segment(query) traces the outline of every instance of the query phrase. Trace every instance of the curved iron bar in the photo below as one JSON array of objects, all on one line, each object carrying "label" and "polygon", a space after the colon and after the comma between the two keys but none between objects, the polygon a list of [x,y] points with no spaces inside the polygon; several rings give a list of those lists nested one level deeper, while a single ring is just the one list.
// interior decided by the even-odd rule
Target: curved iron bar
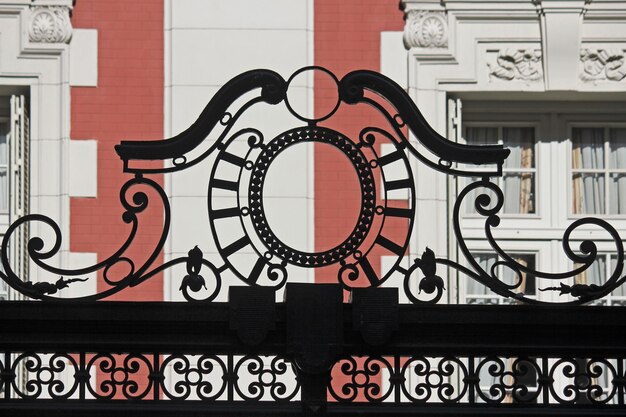
[{"label": "curved iron bar", "polygon": [[[434,169],[451,174],[471,176],[477,175],[477,171],[465,171],[451,168],[452,162],[470,163],[475,165],[488,164],[497,164],[497,171],[482,171],[479,175],[501,175],[503,163],[510,151],[499,145],[468,145],[451,142],[436,132],[424,118],[413,101],[399,85],[384,75],[371,71],[359,70],[348,73],[338,83],[340,101],[351,105],[363,102],[375,107],[388,119],[411,153],[421,161]],[[130,160],[177,160],[201,144],[219,122],[229,115],[227,109],[242,95],[261,87],[261,96],[246,103],[234,117],[228,117],[225,124],[227,128],[216,142],[208,150],[195,160],[194,164],[203,159],[220,146],[240,114],[258,102],[277,104],[286,100],[288,82],[274,71],[259,69],[246,72],[234,78],[222,87],[209,102],[196,121],[185,131],[169,139],[154,141],[123,141],[114,148],[124,163],[124,171],[151,173],[176,171],[192,165],[185,162],[171,168],[130,168],[128,164]],[[405,124],[432,153],[440,158],[439,163],[435,164],[419,153],[404,136],[400,129]],[[397,116],[391,117],[380,104],[365,97],[364,92],[365,88],[382,97],[397,110]],[[319,69],[329,73],[325,68],[314,66],[301,68],[296,73],[309,69]],[[288,109],[296,118],[302,118],[288,105]],[[316,125],[318,120],[314,120],[309,123]],[[404,122],[398,124],[398,117]]]},{"label": "curved iron bar", "polygon": [[[430,126],[413,101],[399,85],[387,77],[374,71],[358,70],[350,73],[343,77],[339,85],[341,99],[348,104],[356,104],[360,102],[365,102],[375,107],[384,114],[390,121],[394,121],[382,107],[366,97],[364,90],[369,90],[382,97],[396,109],[403,122],[414,134],[420,142],[442,161],[469,163],[477,165],[486,164],[496,164],[498,169],[494,172],[484,172],[479,175],[501,175],[504,161],[511,151],[499,145],[469,145],[459,144],[448,140],[440,135]],[[423,157],[409,142],[404,139],[410,152],[424,162]],[[470,171],[454,170],[454,174],[458,175],[477,176],[476,171]],[[438,168],[430,164],[428,165],[443,172],[451,172],[450,168],[440,163]],[[398,123],[390,123],[395,129],[399,131]]]},{"label": "curved iron bar", "polygon": [[[232,79],[219,90],[206,106],[196,121],[187,129],[181,133],[169,139],[150,141],[123,141],[114,148],[124,163],[126,171],[131,171],[128,166],[129,160],[158,160],[175,159],[182,156],[200,145],[216,125],[221,122],[227,113],[227,109],[241,96],[256,89],[261,88],[259,100],[271,104],[277,104],[285,99],[287,83],[277,72],[269,70],[258,69],[245,72]],[[211,147],[211,151],[218,147],[219,141]]]}]

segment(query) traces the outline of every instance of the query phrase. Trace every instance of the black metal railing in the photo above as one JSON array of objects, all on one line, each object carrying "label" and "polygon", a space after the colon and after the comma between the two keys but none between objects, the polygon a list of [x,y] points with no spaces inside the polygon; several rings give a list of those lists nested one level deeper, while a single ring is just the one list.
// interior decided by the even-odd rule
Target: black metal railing
[{"label": "black metal railing", "polygon": [[[626,324],[622,308],[589,307],[581,317],[578,307],[553,306],[529,307],[521,306],[397,306],[397,320],[387,339],[372,344],[371,331],[380,335],[380,317],[363,319],[356,304],[341,304],[335,310],[340,322],[332,348],[336,352],[319,371],[308,372],[317,359],[302,354],[307,349],[295,347],[290,327],[298,325],[303,317],[290,315],[289,294],[286,303],[274,303],[274,320],[266,322],[264,337],[250,339],[251,330],[231,304],[215,303],[210,307],[186,303],[75,303],[35,304],[27,302],[2,303],[3,330],[0,336],[2,349],[0,413],[7,415],[45,415],[59,409],[65,415],[102,415],[106,412],[136,409],[137,415],[174,415],[178,412],[208,415],[299,415],[308,413],[348,415],[376,414],[389,415],[453,415],[470,412],[474,415],[509,415],[522,411],[528,415],[586,415],[592,409],[605,415],[625,414]],[[325,328],[309,332],[310,341],[329,337]],[[27,371],[21,382],[16,376],[20,367]],[[525,322],[514,325],[522,314]]]}]

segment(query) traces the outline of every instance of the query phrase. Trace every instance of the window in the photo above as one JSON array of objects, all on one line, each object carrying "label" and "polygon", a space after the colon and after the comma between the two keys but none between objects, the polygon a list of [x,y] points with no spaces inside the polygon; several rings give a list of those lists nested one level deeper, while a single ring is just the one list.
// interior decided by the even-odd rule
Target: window
[{"label": "window", "polygon": [[[0,105],[0,109],[5,109],[5,113],[0,115],[0,238],[4,235],[9,224],[29,212],[29,162],[30,158],[29,123],[26,97],[14,95],[9,97],[0,97],[6,104]],[[29,261],[26,255],[26,245],[28,238],[28,226],[18,228],[9,244],[9,253],[10,261],[14,271],[22,277],[28,277],[28,265]],[[0,286],[0,300],[12,298],[12,293],[3,280]]]},{"label": "window", "polygon": [[621,215],[626,214],[626,128],[578,127],[573,127],[572,132],[572,214],[598,214]]},{"label": "window", "polygon": [[[511,150],[510,156],[506,159],[503,169],[503,176],[495,180],[504,193],[504,204],[502,214],[530,214],[535,213],[535,183],[536,179],[535,148],[535,128],[531,126],[493,126],[470,125],[465,128],[464,138],[467,144],[503,144]],[[475,212],[474,204],[467,204],[467,213]]]},{"label": "window", "polygon": [[9,181],[8,177],[9,169],[9,151],[8,147],[9,125],[9,120],[0,118],[0,214],[8,214],[9,210]]},{"label": "window", "polygon": [[[504,199],[498,227],[492,229],[495,239],[514,256],[532,256],[524,261],[535,262],[536,269],[548,272],[563,272],[572,269],[571,260],[565,256],[562,245],[563,231],[575,218],[588,215],[611,217],[610,223],[619,230],[626,229],[626,111],[626,107],[610,102],[561,102],[524,100],[517,102],[507,102],[506,107],[497,101],[468,100],[461,104],[460,99],[450,99],[448,103],[450,117],[448,136],[462,143],[477,144],[502,144],[511,151],[502,169],[502,176],[490,179],[502,189]],[[476,211],[474,202],[477,195],[491,192],[483,188],[477,188],[464,199],[460,220],[461,232],[469,249],[487,272],[498,259],[487,256],[494,253],[485,236],[485,218]],[[490,304],[503,302],[490,297],[479,283],[468,283],[460,276],[458,302]],[[610,258],[601,260],[588,275],[577,280],[600,285],[610,276]],[[612,247],[609,235],[590,225],[577,229],[581,238],[594,240],[608,251]],[[553,301],[566,301],[567,297],[551,291],[542,292],[536,291],[536,297]],[[480,178],[451,178],[451,189],[460,191],[470,182]],[[621,303],[622,294],[614,293],[607,303]],[[554,282],[541,279],[538,287],[554,287]],[[504,277],[509,271],[498,271],[498,276]]]}]

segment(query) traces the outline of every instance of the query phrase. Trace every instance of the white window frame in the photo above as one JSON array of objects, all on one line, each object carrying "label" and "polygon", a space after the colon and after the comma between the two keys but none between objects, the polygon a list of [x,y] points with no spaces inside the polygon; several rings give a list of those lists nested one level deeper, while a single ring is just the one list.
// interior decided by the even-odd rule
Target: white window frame
[{"label": "white window frame", "polygon": [[[30,202],[30,125],[28,100],[24,95],[13,95],[8,97],[10,101],[8,117],[4,116],[0,117],[0,123],[8,123],[7,149],[8,213],[0,213],[0,240],[4,235],[8,227],[20,217],[28,213]],[[29,276],[29,259],[26,253],[26,248],[29,232],[28,226],[24,226],[16,230],[9,244],[9,254],[10,262],[14,271],[21,276]],[[23,296],[10,288],[4,281],[0,287],[0,296],[9,299],[22,298]],[[19,129],[19,134],[15,133]]]},{"label": "white window frame", "polygon": [[[10,166],[11,164],[10,157],[10,142],[11,140],[10,117],[6,116],[0,116],[0,124],[5,124],[9,125],[7,131],[7,160],[6,164],[7,176],[7,190],[10,182],[9,177]],[[3,235],[10,222],[9,221],[10,201],[9,201],[6,212],[0,212],[0,234]],[[7,200],[11,197],[7,196]],[[1,163],[0,167],[2,167]]]},{"label": "white window frame", "polygon": [[[463,142],[461,135],[466,126],[522,126],[532,124],[537,124],[536,151],[535,161],[537,172],[535,195],[536,213],[520,215],[500,213],[501,223],[493,232],[499,242],[512,240],[527,241],[527,246],[518,249],[531,252],[538,246],[552,244],[551,257],[538,264],[538,269],[548,272],[560,272],[570,270],[571,262],[564,254],[562,244],[564,230],[575,220],[585,215],[572,215],[571,157],[572,151],[571,126],[600,126],[605,128],[626,127],[626,123],[622,122],[626,113],[611,102],[594,102],[590,103],[572,102],[557,102],[536,100],[508,103],[504,109],[499,101],[463,101],[463,130],[456,135],[458,142]],[[466,241],[484,242],[487,251],[492,251],[485,240],[484,227],[485,217],[465,214],[462,210],[460,219],[463,236]],[[584,225],[578,228],[572,239],[597,239],[599,247],[605,244],[614,251],[608,234],[596,226]],[[593,215],[606,219],[618,230],[626,230],[626,215]],[[454,189],[461,190],[465,180],[459,177],[451,179]],[[564,296],[553,299],[559,302],[565,300]],[[456,299],[463,300],[462,293]],[[469,248],[478,249],[468,244]],[[455,113],[457,119],[461,116]]]}]

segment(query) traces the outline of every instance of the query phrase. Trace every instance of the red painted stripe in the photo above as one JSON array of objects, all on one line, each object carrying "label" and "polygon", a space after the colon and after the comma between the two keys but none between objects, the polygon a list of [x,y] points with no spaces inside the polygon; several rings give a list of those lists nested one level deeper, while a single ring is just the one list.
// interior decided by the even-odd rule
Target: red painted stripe
[{"label": "red painted stripe", "polygon": [[[400,31],[403,27],[403,15],[396,2],[385,0],[316,0],[314,4],[314,48],[315,64],[328,68],[340,78],[352,70],[363,69],[380,70],[380,31]],[[336,231],[346,229],[346,223],[353,227],[361,198],[354,173],[348,172],[353,168],[348,164],[338,164],[336,159],[344,157],[329,146],[316,144],[314,153],[315,163],[315,251],[324,250],[337,240]],[[346,135],[354,141],[358,141],[358,135],[361,129],[381,117],[375,111],[365,109],[361,106],[342,106],[335,116],[323,124]],[[321,77],[315,76],[315,111],[317,117],[334,104],[335,97],[319,87]],[[325,268],[316,272],[316,282],[337,282],[337,269]],[[380,257],[387,251],[376,247],[367,257],[373,271],[380,273]],[[406,219],[402,219],[396,228],[385,227],[385,233],[389,239],[400,241],[402,231],[406,230]],[[350,376],[341,375],[339,363],[333,369],[333,380],[337,388],[350,381]],[[379,173],[375,172],[377,191],[380,186]],[[364,360],[357,360],[357,369],[363,369]],[[381,375],[371,377],[371,382],[380,381]],[[363,400],[363,389],[357,395]]]},{"label": "red painted stripe", "polygon": [[[163,74],[164,70],[163,35],[164,10],[162,1],[146,0],[90,0],[76,2],[72,19],[74,28],[94,28],[98,30],[98,84],[97,88],[71,87],[71,138],[76,139],[98,139],[98,198],[72,198],[70,204],[70,250],[80,252],[97,252],[99,261],[106,258],[122,244],[130,229],[121,219],[123,210],[119,200],[120,186],[131,177],[122,173],[122,164],[112,148],[123,139],[158,139],[163,137]],[[154,194],[150,194],[152,205],[141,215],[139,235],[127,256],[139,263],[146,258],[157,242],[163,223],[163,213]],[[132,289],[123,291],[116,299],[163,300],[163,282],[161,274]],[[99,290],[104,289],[107,285],[99,278]],[[161,184],[163,176],[150,176]],[[155,264],[163,263],[162,254]]]},{"label": "red painted stripe", "polygon": [[[359,69],[380,70],[380,35],[382,31],[401,31],[404,25],[403,14],[398,7],[398,3],[385,0],[316,0],[314,4],[314,48],[315,64],[328,68],[340,78],[348,72]],[[315,251],[326,249],[338,240],[337,231],[346,229],[346,223],[353,227],[361,196],[354,175],[349,164],[338,163],[338,158],[345,158],[339,152],[327,145],[316,144],[314,153],[315,163]],[[358,134],[363,127],[368,126],[371,121],[380,120],[378,113],[363,106],[342,106],[336,115],[323,124],[345,134],[354,141],[358,141]],[[323,78],[315,75],[315,111],[317,116],[324,113],[324,109],[332,108],[336,96],[319,87]],[[316,282],[337,282],[336,269],[329,268],[316,272]],[[380,271],[380,256],[368,256],[375,271]],[[376,173],[377,188],[381,187],[378,173]],[[391,233],[389,239],[400,240]]]}]

